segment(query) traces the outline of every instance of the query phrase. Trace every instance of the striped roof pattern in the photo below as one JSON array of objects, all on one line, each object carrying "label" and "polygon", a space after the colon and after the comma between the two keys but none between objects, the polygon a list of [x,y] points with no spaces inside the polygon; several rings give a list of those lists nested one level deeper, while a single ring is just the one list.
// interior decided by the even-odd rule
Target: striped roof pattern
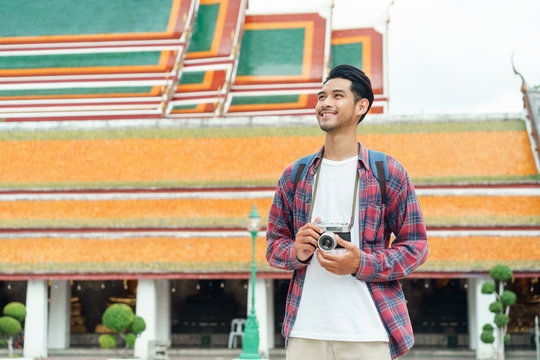
[{"label": "striped roof pattern", "polygon": [[[247,0],[155,0],[74,2],[67,0],[52,0],[44,4],[30,0],[7,0],[2,3],[0,35],[0,119],[4,121],[152,119],[165,118],[211,118],[215,116],[313,114],[315,95],[331,63],[352,62],[362,68],[372,77],[378,95],[372,113],[382,113],[386,105],[386,96],[384,92],[382,35],[372,29],[352,29],[344,36],[342,31],[330,29],[331,17],[315,13],[257,15],[249,13]],[[332,46],[332,53],[325,51]]]},{"label": "striped roof pattern", "polygon": [[[251,239],[245,228],[246,217],[255,203],[265,224],[276,182],[286,164],[321,148],[324,134],[314,125],[284,126],[284,121],[313,115],[317,92],[329,68],[345,62],[362,68],[371,79],[375,95],[372,114],[386,113],[384,35],[371,28],[338,30],[331,28],[333,11],[262,14],[250,11],[247,0],[134,0],[52,1],[4,0],[0,15],[0,196],[0,279],[62,276],[70,278],[125,276],[246,276],[250,271]],[[430,257],[416,274],[484,272],[495,263],[506,263],[519,272],[536,273],[540,272],[540,178],[525,124],[520,118],[502,121],[406,122],[359,126],[358,140],[369,148],[386,152],[404,164],[417,187],[430,238]],[[275,277],[287,276],[265,264],[264,225],[255,243],[257,269]],[[264,126],[251,126],[252,120],[266,114]]]},{"label": "striped roof pattern", "polygon": [[[199,273],[246,274],[250,271],[251,239],[245,228],[246,217],[254,203],[266,223],[276,182],[284,166],[301,156],[317,150],[322,144],[322,132],[316,127],[269,127],[235,128],[189,128],[102,130],[0,132],[0,158],[9,160],[0,163],[0,253],[0,277],[20,276],[52,273],[82,276],[101,274],[195,274]],[[484,271],[495,263],[504,262],[519,272],[534,272],[540,270],[540,181],[523,120],[469,123],[409,123],[386,125],[360,125],[358,139],[368,147],[382,150],[402,161],[415,183],[429,233],[430,257],[417,273],[434,273]],[[264,259],[265,246],[262,232],[257,240],[256,261],[259,269],[275,276],[284,275],[268,267]]]}]

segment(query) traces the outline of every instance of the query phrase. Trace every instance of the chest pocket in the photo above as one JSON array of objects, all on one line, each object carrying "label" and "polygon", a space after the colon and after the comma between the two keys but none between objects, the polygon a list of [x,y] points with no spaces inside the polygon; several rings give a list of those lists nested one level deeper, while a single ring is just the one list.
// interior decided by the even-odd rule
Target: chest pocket
[{"label": "chest pocket", "polygon": [[365,240],[369,245],[373,249],[382,249],[384,246],[384,215],[385,210],[383,205],[379,203],[380,204],[369,204],[366,209],[365,220],[364,234],[363,235]]}]

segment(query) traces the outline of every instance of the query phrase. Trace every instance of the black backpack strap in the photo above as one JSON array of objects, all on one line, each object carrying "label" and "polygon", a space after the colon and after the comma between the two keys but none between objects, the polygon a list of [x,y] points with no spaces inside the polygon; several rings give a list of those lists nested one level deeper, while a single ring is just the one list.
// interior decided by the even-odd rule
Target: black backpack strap
[{"label": "black backpack strap", "polygon": [[385,179],[384,170],[384,165],[382,161],[378,161],[376,162],[377,174],[377,178],[378,180],[381,193],[381,202],[383,205],[386,201],[386,181],[382,179]]},{"label": "black backpack strap", "polygon": [[306,156],[296,161],[296,162],[291,173],[291,179],[293,183],[293,194],[297,193],[296,192],[296,187],[298,183],[304,176],[306,172],[307,168],[311,163],[317,154],[318,153],[314,153]]},{"label": "black backpack strap", "polygon": [[372,150],[368,150],[369,154],[370,169],[372,173],[378,181],[381,194],[381,202],[383,205],[386,201],[386,183],[389,179],[389,171],[386,157],[385,153]]}]

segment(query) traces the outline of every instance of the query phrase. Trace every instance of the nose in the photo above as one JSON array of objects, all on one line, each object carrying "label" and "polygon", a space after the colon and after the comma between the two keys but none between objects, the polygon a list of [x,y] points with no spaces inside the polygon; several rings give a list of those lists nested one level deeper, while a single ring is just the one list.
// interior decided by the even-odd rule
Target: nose
[{"label": "nose", "polygon": [[325,97],[323,100],[319,101],[319,107],[323,109],[326,108],[332,107],[333,102],[332,101],[331,97]]}]

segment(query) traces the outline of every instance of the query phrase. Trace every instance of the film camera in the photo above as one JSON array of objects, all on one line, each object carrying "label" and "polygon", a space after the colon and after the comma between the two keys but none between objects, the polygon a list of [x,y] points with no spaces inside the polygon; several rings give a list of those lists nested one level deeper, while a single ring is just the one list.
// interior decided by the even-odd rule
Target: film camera
[{"label": "film camera", "polygon": [[337,248],[343,248],[342,246],[338,245],[333,235],[339,235],[343,240],[351,242],[351,234],[349,228],[349,224],[345,223],[333,223],[315,222],[314,224],[320,227],[322,232],[318,240],[318,247],[323,251],[327,252]]}]

